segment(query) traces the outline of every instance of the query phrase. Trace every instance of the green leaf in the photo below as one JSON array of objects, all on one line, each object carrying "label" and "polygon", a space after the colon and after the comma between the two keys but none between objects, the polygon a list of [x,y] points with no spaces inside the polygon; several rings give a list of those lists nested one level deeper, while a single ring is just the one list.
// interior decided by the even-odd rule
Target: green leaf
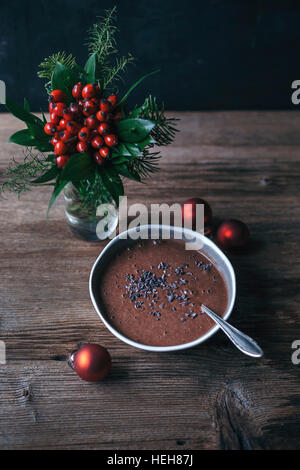
[{"label": "green leaf", "polygon": [[34,138],[28,129],[24,129],[15,133],[9,138],[9,142],[15,143],[19,145],[26,146],[33,146],[35,143],[36,142]]},{"label": "green leaf", "polygon": [[133,90],[146,78],[159,72],[161,70],[157,70],[155,71],[154,71],[141,77],[136,83],[131,86],[131,87],[119,102],[116,106],[116,107],[120,106],[123,102],[125,102],[128,97]]},{"label": "green leaf", "polygon": [[125,144],[121,142],[113,151],[110,158],[112,159],[117,158],[121,156],[125,156],[130,155],[130,153]]},{"label": "green leaf", "polygon": [[27,123],[27,126],[29,130],[33,137],[35,137],[38,141],[49,142],[49,136],[46,134],[45,133],[43,127],[40,126],[35,124],[29,123]]},{"label": "green leaf", "polygon": [[91,178],[95,170],[95,166],[90,155],[86,153],[77,153],[79,154],[74,154],[66,165],[62,172],[61,178],[68,181],[77,182],[83,179],[87,179]]},{"label": "green leaf", "polygon": [[64,91],[68,97],[72,98],[71,90],[78,80],[77,74],[71,69],[64,65],[59,62],[57,62],[56,66],[53,72],[51,82],[52,90],[58,89]]},{"label": "green leaf", "polygon": [[122,181],[119,176],[115,169],[112,167],[108,167],[104,168],[101,168],[101,172],[100,174],[104,185],[115,201],[118,207],[119,203],[119,197],[124,195],[124,189]]},{"label": "green leaf", "polygon": [[56,155],[54,154],[50,154],[46,159],[47,162],[54,162],[54,160],[56,157]]},{"label": "green leaf", "polygon": [[6,100],[6,106],[8,110],[9,111],[16,117],[26,123],[28,123],[42,127],[44,127],[43,121],[36,116],[27,111],[17,104],[8,98]]},{"label": "green leaf", "polygon": [[118,134],[121,140],[126,143],[135,143],[143,141],[149,134],[156,124],[151,121],[142,119],[127,118],[117,123],[116,127],[117,127]]},{"label": "green leaf", "polygon": [[156,143],[155,139],[152,138],[151,135],[148,135],[143,141],[139,142],[136,144],[141,152],[149,145],[151,144],[155,144]]},{"label": "green leaf", "polygon": [[[133,154],[130,150],[127,143],[126,144],[121,142],[113,151],[111,156],[111,160],[114,160],[115,158],[124,157],[129,157],[136,156],[134,151],[134,153]],[[133,144],[128,144],[131,145],[135,145]]]},{"label": "green leaf", "polygon": [[135,157],[142,156],[142,154],[137,144],[126,143],[125,145],[129,151],[131,155]]},{"label": "green leaf", "polygon": [[136,158],[130,155],[126,156],[121,156],[113,158],[113,160],[111,157],[111,162],[114,166],[121,163],[128,163]]},{"label": "green leaf", "polygon": [[40,110],[42,115],[44,125],[45,124],[47,123],[47,120],[44,113],[42,109]]},{"label": "green leaf", "polygon": [[84,70],[86,72],[87,78],[87,82],[90,83],[95,83],[96,77],[95,79],[96,67],[96,59],[97,53],[93,53],[88,59],[85,65]]},{"label": "green leaf", "polygon": [[45,183],[54,179],[55,179],[58,173],[58,168],[55,166],[54,166],[51,168],[38,178],[32,181],[32,183],[37,184]]},{"label": "green leaf", "polygon": [[119,174],[123,176],[132,180],[140,182],[141,180],[138,174],[136,174],[128,168],[128,166],[124,163],[120,164],[114,165],[115,168]]},{"label": "green leaf", "polygon": [[24,110],[28,112],[30,112],[30,108],[28,100],[25,98],[24,99]]},{"label": "green leaf", "polygon": [[50,142],[42,141],[37,141],[36,139],[34,146],[35,148],[41,152],[48,152],[53,150],[53,147]]},{"label": "green leaf", "polygon": [[54,189],[49,202],[47,213],[47,217],[48,217],[50,210],[54,203],[57,198],[61,192],[68,182],[61,179],[61,177],[57,179]]},{"label": "green leaf", "polygon": [[78,74],[83,74],[86,80],[86,73],[84,69],[85,68],[83,68],[76,63],[74,63],[73,68],[77,70],[80,73]]}]

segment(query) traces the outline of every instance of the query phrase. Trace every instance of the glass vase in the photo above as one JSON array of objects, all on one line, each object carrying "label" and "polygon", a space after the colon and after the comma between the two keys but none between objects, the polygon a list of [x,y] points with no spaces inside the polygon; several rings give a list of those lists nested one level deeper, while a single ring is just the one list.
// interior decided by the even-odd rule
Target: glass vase
[{"label": "glass vase", "polygon": [[118,225],[118,212],[116,204],[112,199],[107,203],[101,205],[96,208],[87,206],[80,198],[79,193],[72,183],[68,183],[64,190],[65,208],[65,212],[67,223],[73,235],[85,241],[100,241],[109,238],[115,231]]}]

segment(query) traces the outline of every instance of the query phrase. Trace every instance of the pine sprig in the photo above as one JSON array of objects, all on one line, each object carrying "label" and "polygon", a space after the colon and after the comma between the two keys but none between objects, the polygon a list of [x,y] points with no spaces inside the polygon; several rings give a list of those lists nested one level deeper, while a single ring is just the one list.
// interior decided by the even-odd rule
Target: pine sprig
[{"label": "pine sprig", "polygon": [[157,123],[151,132],[151,135],[156,142],[156,145],[160,146],[164,146],[168,145],[174,141],[176,133],[178,131],[175,127],[175,122],[179,119],[173,118],[166,118],[165,113],[164,105],[163,104],[161,110],[157,102],[156,98],[150,95],[146,99],[141,107],[137,108],[133,111],[134,116],[140,118],[149,120]]},{"label": "pine sprig", "polygon": [[125,72],[127,67],[130,63],[134,62],[134,58],[130,53],[127,56],[123,56],[119,59],[116,60],[114,65],[110,67],[108,67],[106,75],[103,81],[103,89],[108,90],[112,84],[113,83],[118,80],[121,79],[121,73]]},{"label": "pine sprig", "polygon": [[134,61],[133,55],[129,54],[118,59],[112,64],[111,61],[111,57],[117,54],[118,50],[116,46],[116,40],[115,36],[118,30],[114,23],[116,20],[116,7],[106,11],[106,16],[92,26],[88,32],[88,41],[87,45],[90,54],[96,54],[97,58],[97,75],[100,79],[103,89],[109,89],[112,84],[121,78],[121,73],[125,71],[128,65]]},{"label": "pine sprig", "polygon": [[51,167],[51,163],[47,159],[45,155],[41,153],[33,153],[31,149],[28,147],[24,153],[24,162],[20,164],[14,159],[11,162],[9,166],[3,175],[4,182],[0,184],[0,195],[2,196],[5,191],[10,192],[16,192],[19,197],[21,193],[32,189],[32,180],[39,177],[47,171]]},{"label": "pine sprig", "polygon": [[115,35],[117,31],[117,27],[114,25],[116,8],[115,6],[113,9],[106,11],[106,16],[100,19],[100,21],[92,25],[88,32],[88,40],[87,44],[90,55],[96,53],[99,70],[97,71],[105,73],[108,66],[108,57],[114,54],[117,54],[116,42]]},{"label": "pine sprig", "polygon": [[45,87],[48,93],[52,90],[50,88],[51,84],[51,80],[53,72],[58,62],[67,67],[71,69],[75,67],[76,63],[76,59],[70,53],[68,56],[66,52],[62,51],[63,52],[58,52],[44,59],[38,67],[42,70],[39,70],[37,74],[39,78],[43,78],[47,80]]},{"label": "pine sprig", "polygon": [[158,162],[161,157],[160,152],[151,152],[152,145],[150,145],[148,149],[144,149],[142,156],[136,158],[130,162],[129,161],[128,167],[133,173],[141,179],[147,178],[152,174],[159,171]]}]

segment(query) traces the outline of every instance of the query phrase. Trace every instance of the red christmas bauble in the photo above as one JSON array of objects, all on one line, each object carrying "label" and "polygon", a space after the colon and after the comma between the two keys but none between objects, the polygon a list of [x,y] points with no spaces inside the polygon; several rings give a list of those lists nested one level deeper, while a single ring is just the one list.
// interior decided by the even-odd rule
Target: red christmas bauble
[{"label": "red christmas bauble", "polygon": [[209,224],[211,222],[212,218],[212,210],[208,203],[204,199],[196,198],[191,198],[183,203],[182,208],[182,220],[184,223],[184,219],[188,221],[192,221],[192,228],[195,229],[196,227],[196,205],[199,204],[204,204],[204,224],[205,226]]},{"label": "red christmas bauble", "polygon": [[86,381],[91,382],[97,382],[105,378],[108,374],[110,370],[111,364],[111,358],[109,352],[103,347],[97,344],[85,344],[76,351],[71,355],[70,362],[73,368],[80,378]]},{"label": "red christmas bauble", "polygon": [[217,231],[217,240],[224,248],[229,249],[241,248],[245,246],[248,242],[250,234],[247,226],[242,222],[238,220],[233,219],[222,222]]}]

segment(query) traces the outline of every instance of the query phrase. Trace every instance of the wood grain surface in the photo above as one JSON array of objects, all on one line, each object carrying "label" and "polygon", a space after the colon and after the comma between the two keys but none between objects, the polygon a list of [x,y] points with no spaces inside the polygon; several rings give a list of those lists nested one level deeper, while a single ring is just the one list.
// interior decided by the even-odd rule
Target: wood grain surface
[{"label": "wood grain surface", "polygon": [[[236,306],[230,321],[257,340],[265,352],[265,358],[258,360],[243,356],[220,331],[207,342],[193,349],[169,354],[148,353],[133,349],[112,336],[98,318],[89,298],[88,283],[90,269],[105,243],[93,244],[78,240],[69,233],[64,217],[62,199],[55,205],[49,220],[45,219],[50,188],[38,188],[19,199],[13,194],[0,202],[0,254],[1,258],[0,309],[0,339],[6,342],[7,364],[0,366],[0,449],[285,449],[300,448],[300,366],[291,364],[292,342],[300,337],[299,290],[299,222],[300,218],[299,191],[300,112],[228,112],[178,113],[181,131],[174,145],[164,149],[160,173],[144,185],[131,182],[125,184],[129,202],[180,202],[192,196],[203,197],[209,201],[217,218],[240,218],[249,224],[252,240],[247,253],[229,256],[236,270],[238,291]],[[98,342],[108,348],[113,357],[113,367],[108,379],[98,384],[89,384],[80,380],[62,358],[73,350],[79,342]],[[0,170],[4,170],[12,156],[22,159],[22,149],[6,142],[9,135],[21,127],[16,118],[0,114]]]}]

